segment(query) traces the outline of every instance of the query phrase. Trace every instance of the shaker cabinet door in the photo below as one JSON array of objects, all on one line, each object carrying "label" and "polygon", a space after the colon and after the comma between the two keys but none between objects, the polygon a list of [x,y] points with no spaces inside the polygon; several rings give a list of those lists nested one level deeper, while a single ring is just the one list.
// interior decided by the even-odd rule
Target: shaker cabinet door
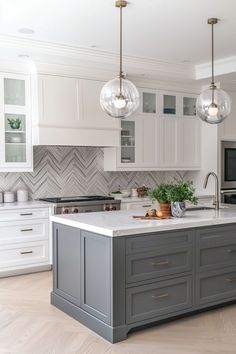
[{"label": "shaker cabinet door", "polygon": [[39,122],[41,125],[59,127],[73,127],[78,126],[79,122],[78,111],[78,104],[77,100],[78,90],[78,80],[75,78],[47,75],[40,75],[38,83],[39,87],[38,89],[39,93]]},{"label": "shaker cabinet door", "polygon": [[32,160],[32,133],[31,108],[30,77],[26,75],[8,74],[2,73],[0,76],[0,151],[0,171],[5,172],[32,171],[33,167]]}]

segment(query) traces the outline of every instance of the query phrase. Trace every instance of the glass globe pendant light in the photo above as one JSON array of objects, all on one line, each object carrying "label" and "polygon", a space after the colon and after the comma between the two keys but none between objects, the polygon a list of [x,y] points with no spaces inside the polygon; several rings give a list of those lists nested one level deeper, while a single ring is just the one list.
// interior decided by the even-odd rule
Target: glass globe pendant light
[{"label": "glass globe pendant light", "polygon": [[139,105],[139,95],[138,91],[136,87],[132,82],[128,80],[123,72],[122,65],[122,9],[127,6],[127,1],[121,0],[115,1],[115,6],[120,9],[120,68],[118,77],[107,82],[103,87],[100,94],[100,104],[102,108],[106,113],[112,117],[117,118],[125,118],[129,116],[136,111]]},{"label": "glass globe pendant light", "polygon": [[212,35],[211,33],[212,39],[212,78],[211,83],[208,89],[204,91],[198,96],[196,104],[196,112],[199,117],[204,121],[210,124],[218,124],[222,122],[229,114],[231,110],[231,102],[230,98],[226,92],[216,87],[214,77],[214,25],[218,23],[218,18],[209,18],[207,23],[211,25]]}]

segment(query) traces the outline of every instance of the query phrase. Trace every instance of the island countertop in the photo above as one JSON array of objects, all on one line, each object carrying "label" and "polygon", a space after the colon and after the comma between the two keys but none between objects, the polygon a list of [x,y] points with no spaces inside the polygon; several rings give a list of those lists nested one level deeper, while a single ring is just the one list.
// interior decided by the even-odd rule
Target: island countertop
[{"label": "island countertop", "polygon": [[209,210],[201,210],[187,211],[185,216],[182,218],[174,218],[162,220],[148,220],[134,219],[132,215],[143,215],[143,209],[132,210],[128,211],[99,212],[63,215],[57,215],[51,216],[51,221],[73,227],[110,237],[124,236],[138,234],[164,231],[199,227],[224,224],[236,223],[236,206],[230,205],[223,205],[217,212],[213,209]]}]

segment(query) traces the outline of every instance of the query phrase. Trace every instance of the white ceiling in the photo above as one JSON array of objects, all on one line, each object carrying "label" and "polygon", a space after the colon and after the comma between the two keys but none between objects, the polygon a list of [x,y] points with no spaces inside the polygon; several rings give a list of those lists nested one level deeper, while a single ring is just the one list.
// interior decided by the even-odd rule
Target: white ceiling
[{"label": "white ceiling", "polygon": [[[167,62],[179,63],[185,60],[190,60],[192,64],[199,64],[209,61],[210,53],[210,29],[206,22],[208,17],[217,17],[222,20],[216,27],[216,59],[236,55],[236,44],[235,40],[236,26],[235,16],[236,12],[236,0],[131,0],[128,7],[124,11],[124,53],[138,57],[151,58]],[[99,49],[111,52],[118,52],[118,10],[114,6],[114,0],[6,0],[0,0],[0,34],[31,38],[37,40],[71,45],[81,47],[89,47],[96,44]],[[31,28],[36,32],[31,35],[23,35],[18,32],[18,28]]]},{"label": "white ceiling", "polygon": [[[179,80],[191,82],[209,77],[210,71],[210,27],[207,23],[207,17],[216,17],[221,20],[215,27],[215,44],[216,74],[220,75],[225,85],[230,84],[234,89],[236,85],[236,43],[235,39],[236,29],[236,0],[130,0],[128,6],[124,11],[124,69],[129,76],[134,76],[148,79]],[[115,0],[0,0],[0,61],[5,57],[14,57],[18,59],[18,54],[27,54],[36,62],[46,62],[58,65],[84,68],[89,65],[92,69],[97,65],[97,70],[110,76],[117,72],[118,68],[119,35],[119,11],[114,5]],[[23,34],[18,31],[22,28],[29,28],[34,30],[34,34]]]}]

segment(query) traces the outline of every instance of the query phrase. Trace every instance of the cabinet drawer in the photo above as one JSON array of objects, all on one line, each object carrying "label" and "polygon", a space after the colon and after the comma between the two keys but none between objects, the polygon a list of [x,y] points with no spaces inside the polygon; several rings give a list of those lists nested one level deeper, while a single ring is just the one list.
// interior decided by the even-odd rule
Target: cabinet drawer
[{"label": "cabinet drawer", "polygon": [[201,230],[197,232],[197,271],[203,272],[204,271],[208,271],[216,269],[221,269],[226,266],[236,266],[236,248],[235,227],[229,226],[218,227],[220,228],[213,228],[209,229]]},{"label": "cabinet drawer", "polygon": [[35,264],[47,262],[49,258],[48,243],[47,241],[40,241],[36,242],[32,242],[22,243],[21,245],[17,244],[13,245],[1,246],[0,253],[0,270],[5,270],[5,268],[21,266],[32,264]]},{"label": "cabinet drawer", "polygon": [[226,272],[225,270],[221,271],[207,272],[209,273],[203,275],[199,274],[197,277],[197,282],[196,286],[197,292],[197,304],[201,304],[218,301],[225,298],[236,297],[236,267],[235,270],[229,270]]},{"label": "cabinet drawer", "polygon": [[197,267],[200,272],[205,271],[216,269],[222,269],[222,267],[229,266],[236,266],[236,242],[226,245],[213,247],[209,248],[200,249],[198,253],[197,259],[198,261]]},{"label": "cabinet drawer", "polygon": [[191,244],[192,240],[192,231],[186,230],[180,230],[182,231],[167,232],[159,233],[150,235],[150,234],[142,236],[131,237],[126,240],[126,254],[142,253],[150,251],[158,250],[162,247],[163,248],[169,246],[181,246]]},{"label": "cabinet drawer", "polygon": [[14,210],[0,211],[0,222],[3,221],[9,221],[24,220],[37,219],[48,218],[49,216],[49,209],[45,208],[36,208],[34,209],[20,209]]},{"label": "cabinet drawer", "polygon": [[10,222],[4,222],[0,223],[0,243],[13,243],[31,241],[42,239],[48,239],[48,234],[49,224],[47,220],[43,219],[42,220],[34,220],[22,221],[14,222],[8,223]]},{"label": "cabinet drawer", "polygon": [[154,208],[154,203],[153,205],[152,201],[147,201],[145,202],[130,203],[126,203],[127,205],[127,210],[132,210],[137,209],[144,208],[146,212],[146,209],[150,208]]},{"label": "cabinet drawer", "polygon": [[179,278],[155,283],[132,288],[126,291],[126,309],[127,323],[132,323],[174,312],[191,307],[192,303],[192,286],[190,277],[183,277]]},{"label": "cabinet drawer", "polygon": [[192,249],[189,247],[180,247],[176,248],[170,248],[167,252],[166,250],[150,252],[148,253],[131,255],[127,256],[126,265],[126,277],[127,283],[131,283],[151,279],[160,276],[169,275],[183,272],[191,270],[192,266]]}]

